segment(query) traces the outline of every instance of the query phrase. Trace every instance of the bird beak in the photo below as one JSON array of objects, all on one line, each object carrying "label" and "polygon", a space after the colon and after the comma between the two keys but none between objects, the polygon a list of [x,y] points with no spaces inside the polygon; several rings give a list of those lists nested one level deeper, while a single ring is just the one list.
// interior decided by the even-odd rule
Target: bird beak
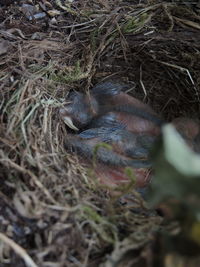
[{"label": "bird beak", "polygon": [[73,130],[78,131],[80,130],[73,124],[73,123],[71,118],[67,116],[64,116],[63,119],[66,125]]}]

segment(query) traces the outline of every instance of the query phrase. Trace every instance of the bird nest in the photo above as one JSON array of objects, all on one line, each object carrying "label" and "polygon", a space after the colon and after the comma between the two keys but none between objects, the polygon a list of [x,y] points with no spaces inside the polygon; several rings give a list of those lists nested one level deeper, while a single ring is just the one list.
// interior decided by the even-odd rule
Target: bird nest
[{"label": "bird nest", "polygon": [[[93,85],[101,81],[112,80],[128,83],[130,89],[128,93],[148,104],[168,121],[178,116],[199,117],[200,91],[200,20],[198,4],[185,5],[180,1],[81,1],[39,1],[22,1],[9,5],[11,1],[3,1],[0,13],[0,52],[1,56],[0,71],[1,88],[0,95],[0,175],[1,179],[0,192],[0,237],[1,243],[0,256],[3,266],[100,266],[146,266],[152,266],[155,255],[151,245],[154,241],[156,229],[160,226],[162,219],[153,212],[138,212],[139,208],[145,205],[139,196],[136,207],[121,204],[117,198],[109,196],[105,187],[98,185],[91,172],[84,168],[75,155],[65,151],[62,143],[69,133],[59,116],[59,110],[67,93],[72,89],[87,93]],[[26,5],[32,5],[35,9],[31,9]]]}]

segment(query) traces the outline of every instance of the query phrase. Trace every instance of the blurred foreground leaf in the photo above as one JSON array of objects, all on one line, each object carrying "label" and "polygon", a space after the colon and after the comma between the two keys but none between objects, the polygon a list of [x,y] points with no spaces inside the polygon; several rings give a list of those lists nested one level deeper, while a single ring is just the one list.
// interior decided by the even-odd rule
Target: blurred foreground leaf
[{"label": "blurred foreground leaf", "polygon": [[163,138],[157,145],[153,153],[153,159],[155,166],[155,176],[153,180],[152,185],[153,190],[150,194],[150,200],[151,204],[157,204],[169,197],[174,197],[178,200],[182,201],[184,197],[193,195],[200,196],[200,156],[193,152],[187,145],[182,138],[171,125],[168,125],[163,128]]},{"label": "blurred foreground leaf", "polygon": [[163,258],[165,262],[164,266],[185,266],[185,261],[181,258],[177,259],[182,263],[178,265],[175,264],[173,253],[178,255],[195,257],[200,255],[200,174],[200,155],[196,154],[190,149],[182,138],[171,125],[166,125],[163,129],[163,134],[162,138],[158,143],[155,148],[152,155],[154,164],[155,174],[149,194],[150,205],[161,209],[164,213],[168,222],[178,222],[177,230],[162,230],[159,234],[159,239],[162,244],[162,248]]}]

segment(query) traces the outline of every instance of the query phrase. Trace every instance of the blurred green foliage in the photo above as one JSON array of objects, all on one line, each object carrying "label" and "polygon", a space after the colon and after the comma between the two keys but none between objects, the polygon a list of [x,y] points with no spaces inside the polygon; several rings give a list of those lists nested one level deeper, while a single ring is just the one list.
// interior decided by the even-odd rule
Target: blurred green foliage
[{"label": "blurred green foliage", "polygon": [[[163,247],[164,254],[166,255],[168,251],[177,252],[179,255],[196,256],[200,255],[200,155],[196,154],[190,149],[182,138],[171,125],[166,125],[163,129],[163,135],[155,147],[152,156],[154,164],[155,174],[149,193],[149,200],[151,206],[159,208],[164,211],[164,214],[167,222],[176,222],[178,226],[175,232],[164,230],[159,237]],[[164,266],[169,266],[168,264]]]}]

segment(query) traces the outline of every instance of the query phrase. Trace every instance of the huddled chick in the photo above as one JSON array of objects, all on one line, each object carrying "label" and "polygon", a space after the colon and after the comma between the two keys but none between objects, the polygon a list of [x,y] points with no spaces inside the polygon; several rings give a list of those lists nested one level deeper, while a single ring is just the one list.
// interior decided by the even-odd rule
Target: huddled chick
[{"label": "huddled chick", "polygon": [[[152,108],[124,92],[123,91],[127,86],[123,84],[112,82],[104,82],[92,88],[89,95],[78,92],[73,92],[69,94],[67,100],[70,102],[60,109],[60,116],[69,127],[78,133],[70,134],[66,137],[65,146],[67,150],[75,151],[88,166],[93,166],[94,172],[100,182],[110,187],[126,184],[130,182],[130,178],[126,174],[125,168],[129,166],[136,178],[135,188],[143,188],[148,184],[152,176],[152,166],[149,156],[150,151],[153,145],[160,135],[162,126],[165,122]],[[200,150],[196,143],[200,144],[200,131],[198,122],[187,118],[176,118],[172,123],[193,150]],[[96,161],[93,165],[94,153],[96,149]],[[98,144],[107,143],[109,148]]]}]

